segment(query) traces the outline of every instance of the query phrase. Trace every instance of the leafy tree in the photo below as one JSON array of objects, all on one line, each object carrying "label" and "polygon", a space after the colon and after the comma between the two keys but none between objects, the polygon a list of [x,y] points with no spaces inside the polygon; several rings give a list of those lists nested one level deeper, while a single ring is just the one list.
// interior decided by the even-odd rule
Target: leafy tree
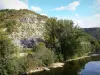
[{"label": "leafy tree", "polygon": [[55,61],[55,57],[54,52],[47,48],[46,48],[44,43],[40,43],[34,47],[33,48],[29,53],[28,51],[28,55],[26,57],[26,65],[23,66],[26,66],[26,70],[28,71],[34,68],[35,67],[43,66],[47,66],[51,64]]},{"label": "leafy tree", "polygon": [[[60,48],[61,46],[60,50],[61,48],[61,52],[64,56],[65,61],[67,59],[75,54],[77,49],[80,45],[80,41],[77,39],[82,35],[80,29],[78,27],[74,27],[73,24],[74,24],[73,21],[69,20],[59,20],[57,21],[58,23],[57,24],[59,28],[57,29],[56,34],[60,43]],[[59,34],[58,32],[59,30]]]},{"label": "leafy tree", "polygon": [[56,40],[55,32],[56,28],[57,21],[56,23],[57,19],[55,18],[51,18],[50,20],[49,18],[45,24],[45,31],[44,36],[45,40],[48,45],[49,46],[51,47],[49,48],[55,48]]},{"label": "leafy tree", "polygon": [[[85,32],[84,34],[81,29],[79,27],[75,26],[74,25],[73,21],[71,20],[58,20],[55,18],[51,18],[49,19],[48,19],[45,25],[45,36],[44,36],[48,46],[49,47],[54,51],[55,51],[55,52],[57,55],[61,53],[63,56],[64,60],[65,60],[75,55],[80,56],[81,54],[79,53],[83,52],[83,55],[86,51],[88,53],[90,50],[90,45],[89,43],[89,47],[86,47],[88,43],[89,42],[85,36]],[[80,43],[85,42],[86,42],[84,45]],[[86,48],[85,50],[83,47],[83,46]]]},{"label": "leafy tree", "polygon": [[47,66],[54,62],[55,58],[54,52],[47,48],[46,48],[44,43],[39,43],[36,47],[35,49],[38,49],[36,50],[35,51],[36,54],[35,54],[38,58],[38,59],[42,60],[42,64],[46,66]]},{"label": "leafy tree", "polygon": [[17,54],[17,50],[16,46],[14,46],[9,38],[6,37],[8,36],[0,36],[0,75],[17,75],[19,71],[18,66],[16,60],[17,62],[17,57],[16,59]]}]

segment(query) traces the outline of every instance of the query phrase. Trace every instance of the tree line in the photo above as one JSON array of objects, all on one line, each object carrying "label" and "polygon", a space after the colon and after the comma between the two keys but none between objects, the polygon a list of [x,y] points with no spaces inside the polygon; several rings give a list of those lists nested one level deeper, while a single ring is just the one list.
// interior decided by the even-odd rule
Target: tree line
[{"label": "tree line", "polygon": [[[26,72],[32,69],[37,66],[49,66],[51,63],[56,62],[60,62],[65,61],[71,58],[74,58],[82,56],[87,55],[90,53],[94,52],[95,50],[100,48],[100,43],[94,38],[86,33],[80,28],[78,26],[74,26],[74,24],[72,20],[57,20],[57,18],[50,18],[46,21],[45,25],[44,39],[45,43],[40,43],[35,46],[32,48],[19,48],[13,44],[12,40],[7,36],[10,34],[3,31],[0,28],[0,75],[17,75],[23,72],[25,73]],[[28,54],[26,56],[22,57],[19,58],[18,56],[20,52],[21,51]],[[11,23],[8,22],[7,27],[9,27],[10,30],[13,23],[13,22]],[[12,32],[12,31],[13,30],[9,31]],[[9,32],[8,30],[7,32]]]}]

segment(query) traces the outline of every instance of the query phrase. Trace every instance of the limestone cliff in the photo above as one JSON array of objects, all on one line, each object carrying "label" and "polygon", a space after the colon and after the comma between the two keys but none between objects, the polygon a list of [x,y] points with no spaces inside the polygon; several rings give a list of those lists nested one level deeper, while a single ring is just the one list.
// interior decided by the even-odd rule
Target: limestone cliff
[{"label": "limestone cliff", "polygon": [[25,10],[11,10],[5,9],[7,10],[1,10],[0,13],[0,29],[4,29],[2,30],[6,32],[10,34],[8,35],[13,41],[16,45],[20,46],[21,39],[22,40],[32,38],[39,38],[43,39],[44,25],[44,24],[48,17],[41,15],[29,10],[23,9]]}]

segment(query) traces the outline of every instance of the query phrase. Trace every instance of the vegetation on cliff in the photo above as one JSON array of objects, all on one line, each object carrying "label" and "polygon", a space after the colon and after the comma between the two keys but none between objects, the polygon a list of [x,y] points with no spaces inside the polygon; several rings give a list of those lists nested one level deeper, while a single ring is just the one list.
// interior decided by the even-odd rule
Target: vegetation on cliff
[{"label": "vegetation on cliff", "polygon": [[[49,66],[51,63],[59,61],[64,61],[68,59],[82,56],[93,52],[99,48],[99,44],[98,40],[86,33],[78,27],[76,26],[74,26],[74,24],[72,20],[58,20],[55,18],[49,18],[45,16],[40,15],[32,11],[26,10],[27,9],[21,10],[11,10],[5,9],[7,10],[0,10],[0,75],[19,75],[17,74],[28,72],[34,68],[34,67]],[[26,43],[25,44],[31,45],[31,47],[24,46],[20,43],[22,40]],[[28,43],[23,40],[27,39],[26,40],[30,38],[32,38],[32,40]],[[39,42],[35,41],[37,40],[33,38],[39,38],[38,40]],[[36,42],[35,43],[35,44],[32,43]]]},{"label": "vegetation on cliff", "polygon": [[78,27],[73,25],[74,24],[73,21],[69,20],[58,20],[55,18],[51,18],[47,20],[45,27],[46,31],[45,34],[45,38],[49,48],[50,48],[59,56],[60,53],[63,57],[65,61],[66,60],[70,58],[82,56],[85,54],[91,53],[92,52],[99,48],[99,44],[97,40],[91,36],[86,33]]}]

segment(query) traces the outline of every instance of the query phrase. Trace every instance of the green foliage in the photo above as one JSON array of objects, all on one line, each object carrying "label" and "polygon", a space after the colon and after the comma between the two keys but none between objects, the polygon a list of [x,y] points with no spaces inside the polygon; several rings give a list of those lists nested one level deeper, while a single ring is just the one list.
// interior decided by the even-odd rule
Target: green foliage
[{"label": "green foliage", "polygon": [[38,19],[47,19],[47,16],[45,16],[38,14],[35,12],[30,10],[24,9],[19,10],[11,9],[7,9],[3,10],[0,10],[0,23],[2,23],[3,22],[4,24],[4,21],[8,20],[12,20],[15,19],[13,20],[20,18],[25,15],[30,14],[32,14],[37,15]]},{"label": "green foliage", "polygon": [[[0,10],[0,30],[2,28],[6,29],[4,28],[8,29],[6,31],[9,33],[11,33],[15,31],[16,33],[18,29],[17,29],[21,24],[22,26],[21,21],[23,20],[27,21],[24,19],[29,18],[26,16],[30,16],[31,19],[35,19],[34,18],[38,20],[39,21],[45,20],[44,21],[49,17],[41,15],[33,11],[25,9],[16,10],[14,9],[3,9],[5,10]],[[32,18],[30,15],[34,15],[33,16]],[[34,16],[35,14],[36,16],[35,18]],[[18,27],[18,25],[19,25],[19,26]]]},{"label": "green foliage", "polygon": [[98,40],[100,40],[100,28],[99,27],[97,28],[84,28],[83,30],[88,33],[88,34],[92,36]]},{"label": "green foliage", "polygon": [[11,33],[16,30],[16,22],[14,20],[10,20],[6,22],[6,24],[7,32]]},{"label": "green foliage", "polygon": [[5,36],[0,36],[0,75],[17,75],[19,71],[17,61],[16,54],[17,56],[17,50],[16,46],[13,45],[10,39],[9,39]]},{"label": "green foliage", "polygon": [[45,24],[45,30],[44,37],[47,43],[50,44],[51,48],[54,48],[55,47],[56,39],[55,34],[56,22],[57,19],[55,18],[53,19],[52,17],[50,20],[49,18]]},{"label": "green foliage", "polygon": [[91,51],[92,53],[99,50],[97,49],[100,49],[99,42],[97,39],[87,33],[85,33],[85,36],[90,43],[91,47]]},{"label": "green foliage", "polygon": [[47,48],[46,48],[44,43],[41,43],[39,44],[34,47],[33,48],[28,54],[27,58],[26,56],[26,62],[27,60],[26,64],[27,68],[28,71],[32,69],[33,68],[39,66],[37,67],[42,66],[47,66],[54,62],[55,58],[54,52]]},{"label": "green foliage", "polygon": [[[18,65],[17,64],[19,71],[19,73],[26,73],[28,68],[28,67],[27,63],[30,61],[27,61],[27,57],[25,56],[26,57],[21,57],[17,59],[17,63]],[[31,64],[30,63],[30,65],[31,65]]]},{"label": "green foliage", "polygon": [[[18,48],[12,44],[12,42],[8,37],[8,33],[12,33],[12,32],[16,31],[16,25],[18,25],[17,20],[18,19],[19,19],[23,16],[30,14],[34,14],[37,15],[37,18],[40,22],[43,18],[45,20],[48,18],[45,16],[43,16],[36,13],[32,11],[30,11],[26,9],[17,10],[11,9],[12,10],[7,9],[5,10],[0,10],[0,75],[18,75],[19,72],[25,72],[31,70],[35,67],[40,66],[47,66],[56,61],[62,61],[68,59],[77,57],[81,56],[86,55],[91,52],[96,52],[94,51],[100,48],[100,43],[99,39],[98,41],[94,38],[87,34],[82,31],[79,27],[75,26],[72,20],[57,20],[56,18],[52,18],[48,19],[46,23],[45,22],[45,27],[44,38],[47,46],[46,47],[44,43],[41,43],[35,46],[31,49],[27,48],[24,48],[22,52],[22,50],[19,52],[27,53],[29,54],[23,57],[17,58]],[[6,29],[6,30],[3,29],[7,28]]]},{"label": "green foliage", "polygon": [[56,56],[55,61],[56,62],[63,62],[64,58],[63,59],[63,54],[59,53],[54,56]]},{"label": "green foliage", "polygon": [[35,52],[39,59],[42,60],[42,63],[47,66],[48,65],[49,65],[54,62],[55,58],[54,60],[54,55],[53,51],[49,50],[51,49],[46,48],[44,43],[40,43],[37,47],[37,50]]},{"label": "green foliage", "polygon": [[47,46],[52,49],[55,53],[55,54],[59,55],[61,53],[64,59],[65,60],[75,56],[81,56],[83,52],[83,55],[87,53],[91,52],[91,47],[90,40],[88,40],[88,38],[84,32],[83,34],[83,32],[79,27],[75,26],[72,25],[74,24],[72,20],[58,20],[55,18],[50,18],[50,20],[49,18],[45,24],[45,31],[44,36],[47,43]]}]

